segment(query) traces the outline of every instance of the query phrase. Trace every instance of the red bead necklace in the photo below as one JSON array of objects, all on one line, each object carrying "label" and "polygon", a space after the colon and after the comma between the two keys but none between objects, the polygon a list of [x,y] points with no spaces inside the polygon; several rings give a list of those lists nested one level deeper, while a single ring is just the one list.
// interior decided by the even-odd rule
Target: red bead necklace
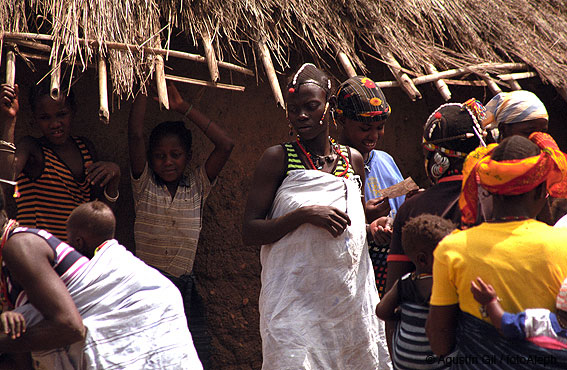
[{"label": "red bead necklace", "polygon": [[[347,174],[349,167],[349,163],[347,159],[343,154],[338,145],[334,142],[332,138],[329,137],[330,143],[331,143],[331,147],[343,160],[345,164],[345,170],[336,176],[340,177],[344,176]],[[316,167],[312,160],[312,155],[304,148],[299,139],[297,137],[296,141],[299,147],[302,151],[308,160],[309,163],[314,170],[320,170],[324,167],[322,165],[320,168]]]}]

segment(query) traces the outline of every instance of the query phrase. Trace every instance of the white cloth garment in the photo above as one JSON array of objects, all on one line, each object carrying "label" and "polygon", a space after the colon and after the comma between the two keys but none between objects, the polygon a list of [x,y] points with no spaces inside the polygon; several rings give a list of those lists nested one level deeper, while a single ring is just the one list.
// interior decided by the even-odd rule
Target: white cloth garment
[{"label": "white cloth garment", "polygon": [[262,271],[261,275],[262,285],[259,301],[263,359],[263,370],[334,369],[364,370],[389,368],[389,360],[385,339],[379,335],[380,324],[375,314],[375,308],[379,300],[366,241],[365,217],[357,184],[353,181],[314,170],[297,170],[289,172],[277,192],[269,218],[277,218],[303,206],[314,205],[326,205],[335,207],[348,214],[351,224],[341,236],[335,238],[326,230],[306,223],[273,244],[262,246],[261,255]]},{"label": "white cloth garment", "polygon": [[[179,291],[169,280],[134,256],[114,239],[103,243],[100,250],[78,276],[68,284],[68,290],[80,313],[87,331],[85,341],[58,350],[32,353],[36,369],[60,370],[75,369],[126,369],[130,370],[143,369],[178,369],[197,370],[202,369],[189,332]],[[28,327],[40,322],[43,317],[30,303],[15,309],[24,314]]]}]

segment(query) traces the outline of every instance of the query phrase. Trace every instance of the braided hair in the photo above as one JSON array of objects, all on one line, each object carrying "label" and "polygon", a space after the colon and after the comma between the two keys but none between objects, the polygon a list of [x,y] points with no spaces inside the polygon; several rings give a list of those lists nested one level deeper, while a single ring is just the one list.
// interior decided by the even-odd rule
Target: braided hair
[{"label": "braided hair", "polygon": [[287,86],[288,90],[290,94],[298,91],[302,85],[307,84],[314,84],[322,88],[326,93],[327,100],[330,98],[332,90],[332,84],[330,79],[325,72],[317,68],[314,64],[310,63],[304,63],[293,75]]},{"label": "braided hair", "polygon": [[[476,100],[472,99],[464,103],[449,103],[442,105],[433,112],[427,120],[424,128],[423,141],[424,150],[427,150],[426,159],[427,174],[435,181],[444,176],[460,173],[466,156],[476,148],[484,143],[481,134],[483,130],[481,124],[485,108]],[[432,166],[428,164],[433,161]]]}]

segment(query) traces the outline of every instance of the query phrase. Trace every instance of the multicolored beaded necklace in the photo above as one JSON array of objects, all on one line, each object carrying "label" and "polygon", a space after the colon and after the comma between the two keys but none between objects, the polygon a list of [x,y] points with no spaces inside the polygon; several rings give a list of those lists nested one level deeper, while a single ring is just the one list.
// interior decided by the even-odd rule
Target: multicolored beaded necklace
[{"label": "multicolored beaded necklace", "polygon": [[[296,141],[299,147],[308,160],[309,164],[310,164],[312,169],[317,170],[322,170],[325,162],[332,162],[333,159],[331,155],[327,156],[322,156],[314,155],[307,151],[301,143],[299,138],[297,138]],[[344,156],[339,147],[334,141],[333,139],[329,137],[330,144],[332,149],[344,160],[345,166],[345,170],[336,176],[340,177],[345,176],[348,171],[349,167],[349,163],[346,157]],[[313,163],[312,156],[316,160],[317,166]]]}]

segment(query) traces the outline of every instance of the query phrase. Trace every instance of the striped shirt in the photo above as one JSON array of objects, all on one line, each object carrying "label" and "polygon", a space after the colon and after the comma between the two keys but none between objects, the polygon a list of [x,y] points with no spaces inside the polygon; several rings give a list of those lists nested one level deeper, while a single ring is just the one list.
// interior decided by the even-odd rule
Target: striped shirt
[{"label": "striped shirt", "polygon": [[40,177],[31,180],[23,171],[17,179],[20,197],[16,198],[17,212],[17,219],[20,225],[49,231],[56,237],[62,240],[66,240],[66,221],[73,209],[80,204],[93,200],[91,193],[91,187],[86,178],[85,170],[87,165],[93,163],[92,156],[82,139],[76,137],[72,137],[81,154],[83,163],[83,175],[81,179],[76,179],[69,168],[52,149],[40,144],[44,161],[44,167]]},{"label": "striped shirt", "polygon": [[177,277],[192,272],[199,236],[202,224],[202,211],[205,200],[209,193],[212,186],[205,171],[204,166],[190,172],[181,181],[173,199],[165,185],[158,185],[151,170],[147,164],[139,179],[132,178],[132,185],[136,217],[134,229],[136,246],[136,255],[146,263]]},{"label": "striped shirt", "polygon": [[[63,242],[45,230],[33,229],[25,227],[18,227],[9,233],[8,238],[18,233],[32,233],[44,239],[54,252],[55,257],[52,263],[53,268],[67,287],[73,280],[73,278],[77,277],[84,267],[89,263],[89,259],[85,257],[69,245]],[[8,290],[9,297],[15,308],[27,303],[28,299],[26,294],[22,287],[11,279],[9,271],[4,264],[2,267],[7,280]]]}]

